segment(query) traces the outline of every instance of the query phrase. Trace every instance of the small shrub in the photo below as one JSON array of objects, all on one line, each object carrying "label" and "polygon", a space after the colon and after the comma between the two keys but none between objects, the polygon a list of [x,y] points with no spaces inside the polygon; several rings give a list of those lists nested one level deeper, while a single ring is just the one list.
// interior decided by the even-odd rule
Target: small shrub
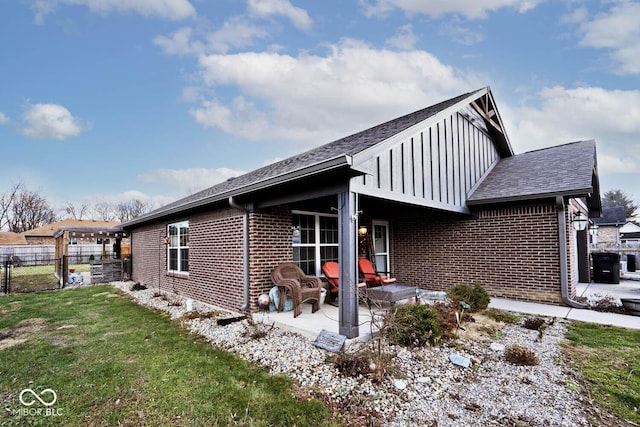
[{"label": "small shrub", "polygon": [[371,372],[371,365],[372,361],[371,354],[367,352],[346,353],[340,353],[330,359],[336,367],[338,371],[345,375],[356,377],[357,376],[367,374]]},{"label": "small shrub", "polygon": [[505,352],[505,358],[511,363],[515,365],[524,366],[533,366],[539,364],[539,360],[534,351],[530,349],[523,346],[517,345],[511,345]]},{"label": "small shrub", "polygon": [[415,304],[399,306],[395,309],[387,335],[390,342],[406,346],[424,346],[427,342],[433,345],[441,338],[441,328],[438,311],[425,305]]},{"label": "small shrub", "polygon": [[494,308],[487,308],[481,313],[484,315],[496,321],[509,324],[515,324],[519,323],[521,319],[518,315],[502,310]]},{"label": "small shrub", "polygon": [[544,319],[538,317],[534,317],[532,318],[526,318],[523,323],[523,327],[527,329],[534,330],[540,330],[541,327],[546,323]]},{"label": "small shrub", "polygon": [[490,301],[490,298],[486,290],[477,283],[473,286],[467,285],[457,285],[453,287],[447,296],[451,300],[454,307],[458,307],[460,305],[460,301],[464,301],[471,306],[471,311],[483,310],[487,308]]},{"label": "small shrub", "polygon": [[95,259],[95,257],[92,253],[89,257],[89,261],[94,261]]}]

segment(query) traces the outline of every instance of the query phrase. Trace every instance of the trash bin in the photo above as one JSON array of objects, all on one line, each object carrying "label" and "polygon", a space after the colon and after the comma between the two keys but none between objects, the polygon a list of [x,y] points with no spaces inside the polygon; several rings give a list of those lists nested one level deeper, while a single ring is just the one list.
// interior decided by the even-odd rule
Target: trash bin
[{"label": "trash bin", "polygon": [[619,284],[620,280],[620,254],[615,253],[597,252],[592,253],[593,267],[593,279],[595,283]]},{"label": "trash bin", "polygon": [[627,257],[627,271],[632,272],[636,272],[637,267],[636,266],[636,255],[630,254],[628,254]]}]

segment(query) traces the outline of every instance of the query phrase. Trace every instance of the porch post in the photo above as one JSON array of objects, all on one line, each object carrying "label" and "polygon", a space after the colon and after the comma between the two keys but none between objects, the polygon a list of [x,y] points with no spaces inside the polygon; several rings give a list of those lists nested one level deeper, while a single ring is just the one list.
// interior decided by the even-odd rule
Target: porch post
[{"label": "porch post", "polygon": [[357,238],[356,234],[357,226],[357,197],[355,193],[348,191],[338,193],[338,212],[339,246],[338,260],[340,268],[339,289],[339,333],[349,338],[356,338],[359,334],[357,272]]}]

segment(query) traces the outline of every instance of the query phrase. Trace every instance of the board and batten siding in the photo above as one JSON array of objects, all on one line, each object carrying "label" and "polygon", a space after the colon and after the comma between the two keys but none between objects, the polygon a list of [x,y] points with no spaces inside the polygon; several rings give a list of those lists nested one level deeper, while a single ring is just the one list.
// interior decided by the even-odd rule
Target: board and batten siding
[{"label": "board and batten siding", "polygon": [[353,178],[351,186],[352,191],[362,194],[388,198],[393,200],[458,212],[466,212],[466,198],[470,191],[478,182],[499,160],[500,156],[489,134],[464,115],[456,112],[440,120],[415,129],[411,133],[402,135],[395,143],[386,146],[372,158],[365,159],[359,166],[368,171],[364,176]]}]

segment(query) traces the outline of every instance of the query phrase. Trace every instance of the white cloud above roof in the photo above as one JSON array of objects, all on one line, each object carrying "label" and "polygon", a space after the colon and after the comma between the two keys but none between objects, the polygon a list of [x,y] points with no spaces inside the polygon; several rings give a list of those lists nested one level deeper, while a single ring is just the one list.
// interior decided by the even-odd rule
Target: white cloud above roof
[{"label": "white cloud above roof", "polygon": [[235,88],[239,93],[230,103],[218,98],[202,100],[199,106],[191,109],[192,117],[205,126],[219,128],[229,133],[252,139],[268,139],[273,138],[317,144],[364,129],[365,124],[373,125],[424,107],[426,101],[437,102],[483,86],[484,80],[467,71],[463,72],[445,64],[427,52],[414,50],[401,52],[375,48],[358,40],[344,39],[337,44],[329,45],[325,55],[301,53],[295,56],[269,52],[249,52],[226,55],[208,55],[199,57],[200,75],[203,85],[220,90],[224,87]]},{"label": "white cloud above roof", "polygon": [[292,5],[288,0],[249,0],[248,5],[249,13],[255,16],[266,18],[273,16],[284,16],[288,18],[297,29],[306,31],[310,30],[313,24],[313,22],[306,10]]},{"label": "white cloud above roof", "polygon": [[181,20],[196,16],[196,11],[192,4],[187,0],[33,0],[31,8],[36,11],[35,22],[39,24],[43,23],[45,16],[54,12],[59,5],[66,5],[85,6],[95,13],[108,13],[112,12],[127,13],[134,13],[147,17],[151,17],[169,20]]},{"label": "white cloud above roof", "polygon": [[3,125],[9,123],[10,120],[4,113],[0,112],[0,125]]},{"label": "white cloud above roof", "polygon": [[540,105],[509,108],[504,105],[500,106],[503,115],[507,115],[506,126],[512,143],[517,153],[579,140],[595,139],[597,143],[599,169],[601,173],[640,173],[640,146],[637,142],[640,131],[640,90],[608,90],[598,87],[582,87],[571,89],[560,86],[544,88],[535,96]]},{"label": "white cloud above roof", "polygon": [[148,183],[158,183],[172,188],[185,195],[193,193],[212,186],[233,177],[236,177],[245,173],[245,171],[236,169],[226,168],[216,168],[212,169],[204,168],[188,168],[186,169],[155,169],[139,175],[137,180]]},{"label": "white cloud above roof", "polygon": [[49,103],[27,105],[22,117],[22,124],[21,133],[28,137],[39,139],[50,139],[63,140],[78,135],[87,128],[79,118],[73,116],[69,110],[62,105]]},{"label": "white cloud above roof", "polygon": [[620,74],[640,74],[640,24],[640,3],[623,1],[614,3],[610,10],[582,23],[578,29],[581,35],[580,46],[587,47],[608,49],[614,62],[613,72]]},{"label": "white cloud above roof", "polygon": [[420,0],[360,0],[366,14],[371,17],[376,16],[384,16],[395,9],[399,9],[403,11],[408,15],[412,15],[421,14],[433,17],[439,17],[449,14],[457,14],[465,16],[468,19],[482,19],[486,17],[488,13],[503,8],[511,8],[516,10],[520,13],[524,13],[534,8],[545,0],[432,0],[428,1]]}]

